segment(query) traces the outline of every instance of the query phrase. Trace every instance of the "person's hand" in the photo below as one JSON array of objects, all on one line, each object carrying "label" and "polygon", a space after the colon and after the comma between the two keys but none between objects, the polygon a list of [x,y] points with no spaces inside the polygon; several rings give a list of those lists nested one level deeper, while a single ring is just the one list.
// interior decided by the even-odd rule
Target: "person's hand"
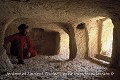
[{"label": "person's hand", "polygon": [[5,44],[3,45],[4,49],[7,49],[7,46]]},{"label": "person's hand", "polygon": [[31,55],[31,53],[29,51],[27,57],[30,57]]}]

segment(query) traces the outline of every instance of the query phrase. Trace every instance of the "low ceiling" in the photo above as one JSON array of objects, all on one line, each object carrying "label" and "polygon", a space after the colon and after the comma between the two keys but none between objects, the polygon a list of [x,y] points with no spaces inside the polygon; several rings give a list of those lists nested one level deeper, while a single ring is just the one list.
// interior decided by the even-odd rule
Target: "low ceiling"
[{"label": "low ceiling", "polygon": [[61,22],[68,23],[76,23],[81,22],[87,19],[93,18],[97,16],[102,16],[106,17],[117,16],[115,15],[119,16],[120,9],[119,7],[120,1],[114,0],[0,0],[0,11],[1,9],[0,16],[0,20],[2,20],[13,17],[17,18],[21,17],[28,18],[34,21],[34,22],[41,23]]}]

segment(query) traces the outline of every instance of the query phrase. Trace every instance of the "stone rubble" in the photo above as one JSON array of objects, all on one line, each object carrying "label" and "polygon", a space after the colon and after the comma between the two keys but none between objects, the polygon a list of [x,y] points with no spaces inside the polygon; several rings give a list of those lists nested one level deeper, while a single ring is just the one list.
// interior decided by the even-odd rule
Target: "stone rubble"
[{"label": "stone rubble", "polygon": [[75,59],[72,61],[57,61],[50,59],[50,57],[47,59],[46,57],[48,56],[39,55],[38,56],[28,59],[25,60],[25,64],[23,65],[17,65],[17,61],[16,57],[11,56],[10,59],[13,64],[14,68],[13,71],[4,73],[0,75],[0,80],[119,80],[119,78],[120,72],[117,71],[113,69],[110,69],[106,67],[99,65],[85,59]]}]

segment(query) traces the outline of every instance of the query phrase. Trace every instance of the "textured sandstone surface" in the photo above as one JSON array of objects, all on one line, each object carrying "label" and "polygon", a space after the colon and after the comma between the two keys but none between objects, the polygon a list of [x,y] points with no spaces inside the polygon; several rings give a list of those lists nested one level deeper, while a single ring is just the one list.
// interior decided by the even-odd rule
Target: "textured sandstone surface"
[{"label": "textured sandstone surface", "polygon": [[64,62],[65,61],[60,61],[54,60],[48,56],[43,56],[39,55],[30,59],[26,59],[24,65],[17,65],[16,62],[16,57],[12,57],[11,55],[10,60],[12,61],[14,68],[12,71],[8,71],[8,72],[1,75],[0,76],[0,80],[22,80],[20,79],[25,80],[118,80],[119,78],[120,73],[117,71],[113,69],[109,69],[106,67],[99,65],[87,60],[83,59],[77,59],[72,61],[68,61]]},{"label": "textured sandstone surface", "polygon": [[[99,17],[103,17],[110,18],[112,21],[114,25],[113,34],[113,49],[112,53],[111,64],[115,66],[120,66],[120,50],[119,52],[120,46],[120,38],[119,34],[120,30],[120,10],[119,6],[120,2],[119,0],[0,0],[0,49],[0,57],[1,57],[5,54],[4,50],[2,46],[5,35],[14,34],[12,33],[18,32],[16,28],[19,24],[24,23],[29,25],[31,29],[34,28],[41,28],[47,31],[55,31],[59,33],[60,35],[60,42],[59,55],[54,56],[50,57],[50,58],[63,61],[69,59],[69,57],[72,61],[75,57],[81,59],[87,56],[92,57],[96,56],[95,55],[100,53],[100,46],[98,41],[100,36],[98,35],[99,31],[98,29],[99,29],[98,25],[95,18]],[[9,58],[5,57],[0,59],[1,63],[8,62],[9,66],[8,66],[11,70],[12,66]],[[86,24],[85,28],[81,30],[76,28],[78,24],[83,23],[84,23]],[[1,70],[5,68],[6,70],[7,66],[2,66],[4,67],[0,67]],[[74,60],[73,62],[68,62],[69,65],[74,64]],[[36,60],[39,58],[35,58]]]}]

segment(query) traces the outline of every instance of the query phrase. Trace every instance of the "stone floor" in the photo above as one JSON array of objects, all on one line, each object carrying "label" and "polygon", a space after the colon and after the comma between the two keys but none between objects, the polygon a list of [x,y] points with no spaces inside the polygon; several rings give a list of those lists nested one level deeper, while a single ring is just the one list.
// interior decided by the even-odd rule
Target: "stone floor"
[{"label": "stone floor", "polygon": [[76,59],[72,61],[63,61],[65,62],[57,61],[52,59],[48,56],[46,56],[38,55],[38,56],[28,59],[25,60],[25,64],[23,65],[16,65],[17,61],[15,57],[10,57],[12,62],[14,66],[14,70],[0,75],[0,80],[120,80],[119,74],[120,76],[120,71],[118,71],[114,69],[109,69],[106,67],[99,65],[87,60],[83,59]]}]

